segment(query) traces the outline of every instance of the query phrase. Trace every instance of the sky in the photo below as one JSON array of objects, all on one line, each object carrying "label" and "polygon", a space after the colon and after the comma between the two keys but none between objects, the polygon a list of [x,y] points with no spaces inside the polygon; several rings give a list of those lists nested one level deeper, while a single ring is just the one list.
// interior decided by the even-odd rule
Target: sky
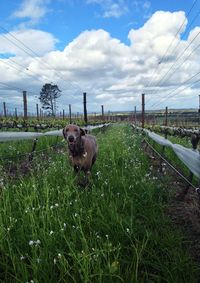
[{"label": "sky", "polygon": [[87,104],[88,112],[101,112],[101,105],[104,105],[104,111],[134,111],[135,105],[138,111],[141,110],[141,94],[145,92],[145,110],[152,110],[168,108],[198,108],[200,89],[200,0],[132,0],[12,0],[1,0],[0,15],[0,114],[3,110],[3,102],[6,102],[8,112],[12,112],[16,108],[22,112],[22,90],[27,91],[28,99],[28,110],[31,114],[36,111],[36,105],[42,86],[47,83],[56,84],[62,92],[57,104],[59,113],[63,108],[67,112],[70,103],[74,113],[83,111],[83,92],[87,92]]}]

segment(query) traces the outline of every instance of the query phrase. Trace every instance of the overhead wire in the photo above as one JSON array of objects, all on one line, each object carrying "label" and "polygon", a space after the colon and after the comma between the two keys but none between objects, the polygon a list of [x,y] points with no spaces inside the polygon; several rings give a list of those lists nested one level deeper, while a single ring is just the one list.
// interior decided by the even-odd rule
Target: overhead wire
[{"label": "overhead wire", "polygon": [[[157,102],[151,105],[151,107],[155,106],[154,107],[159,105],[162,102],[177,95],[177,93],[179,93],[184,90],[188,88],[188,85],[187,85],[182,89],[176,93],[174,92],[178,89],[182,87],[184,86],[182,85],[184,85],[197,76],[200,75],[200,71],[194,75],[182,83],[183,84],[177,87],[172,91],[169,94],[165,95],[166,96],[162,98]],[[190,85],[194,85],[199,82],[200,82],[200,79],[196,81],[189,84]]]},{"label": "overhead wire", "polygon": [[[164,80],[164,79],[173,67],[176,66],[176,62],[181,58],[186,51],[196,39],[199,36],[200,32],[199,32],[186,47],[182,53],[181,51],[181,54],[171,66],[168,70],[157,83],[154,87],[154,88],[160,86],[160,83],[165,81]],[[186,19],[189,15],[197,2],[197,1],[198,0],[194,1],[192,6],[186,16],[186,17],[180,26],[173,39],[169,45],[165,53],[162,58],[159,62],[159,66],[163,61],[164,63],[164,59],[166,56],[175,39],[181,30],[186,20]],[[179,66],[175,68],[169,77],[179,68],[186,62],[185,60],[189,58],[199,46],[194,48],[196,49],[192,51],[182,63],[179,63]],[[191,27],[194,22],[199,15],[200,14],[200,10],[198,10],[198,12],[192,20],[190,24],[187,28],[185,32]],[[174,47],[171,52],[170,54],[175,51],[178,47],[180,43],[180,40]],[[152,86],[152,82],[154,78],[152,75],[152,78],[150,82],[144,87],[146,88]],[[151,95],[157,93],[158,91],[156,88]],[[147,104],[150,102],[148,101],[153,99],[152,98],[146,101],[146,105]],[[156,71],[159,67],[156,67],[154,71],[156,72]],[[166,63],[169,60],[165,60]]]},{"label": "overhead wire", "polygon": [[[23,46],[21,47],[10,39],[4,34],[1,35],[5,38],[24,52],[38,61],[49,68],[54,71],[56,76],[70,85],[79,90],[81,90],[81,89],[78,84],[70,82],[71,81],[66,81],[66,79],[61,76],[60,75],[51,65],[46,62],[45,62],[41,59],[39,54],[35,52],[35,51],[25,44],[10,32],[6,29],[4,27],[0,26],[0,29],[7,33],[10,36],[15,39],[15,41],[19,42],[19,43]],[[32,57],[34,56],[31,54],[33,54],[37,57]]]},{"label": "overhead wire", "polygon": [[[1,35],[18,48],[36,60],[49,68],[55,72],[55,71],[48,63],[44,62],[43,61],[40,57],[40,55],[26,45],[14,35],[4,28],[0,26],[1,29],[6,32],[13,38],[18,42],[20,43],[20,45],[15,42],[9,38],[5,34],[1,34]],[[73,88],[71,89],[76,89],[75,95],[77,93],[80,95],[79,91],[81,91],[81,88],[76,84],[76,88],[75,87],[74,88],[75,84],[69,81],[67,83]],[[55,75],[61,79],[61,80],[66,82],[67,81],[56,72]],[[10,58],[8,59],[13,62],[15,64],[22,66],[23,69],[25,67],[20,64],[16,63],[15,61]],[[36,74],[39,78],[41,81],[41,78],[34,72],[29,68],[25,68],[27,69],[31,72]],[[73,98],[74,100],[74,95],[67,93],[67,96]],[[18,87],[14,86],[15,90],[17,90],[24,91]],[[0,83],[0,84],[5,85],[10,88],[10,86],[9,86],[4,83]],[[30,52],[31,52],[36,56],[37,56],[36,58],[34,57],[33,56]],[[19,69],[18,69],[13,66],[12,66],[15,69],[19,71]],[[51,83],[53,83],[48,80],[48,79],[46,80],[50,82]],[[27,92],[31,93],[33,92],[29,91]],[[42,79],[43,83],[45,82]],[[4,62],[2,61],[4,64],[5,62],[4,60]],[[32,74],[28,74],[26,75],[30,75]],[[5,63],[7,64],[8,64],[8,62]],[[27,48],[28,50],[28,51],[26,50]],[[23,72],[25,71],[23,70],[22,70]],[[10,66],[11,68],[11,66],[9,63]],[[20,46],[21,45],[23,46]],[[66,89],[65,90],[66,92]]]},{"label": "overhead wire", "polygon": [[[159,69],[160,65],[162,64],[168,53],[170,48],[174,42],[176,38],[179,34],[179,33],[182,29],[185,23],[187,18],[190,14],[192,11],[198,0],[195,0],[192,5],[190,9],[187,13],[186,16],[178,29],[175,35],[171,41],[162,57],[157,64],[154,70],[154,74],[158,68]],[[146,88],[150,86],[151,86],[153,79],[153,75],[151,81],[144,87]],[[174,50],[170,52],[170,54],[175,50],[173,49]],[[196,19],[197,15],[195,18]],[[176,45],[175,48],[177,47]],[[198,14],[199,16],[199,13]],[[158,64],[158,67],[157,66]]]},{"label": "overhead wire", "polygon": [[160,83],[165,80],[163,79],[166,78],[167,75],[173,67],[174,65],[175,67],[176,62],[182,57],[185,52],[191,45],[196,39],[200,34],[200,30],[196,35],[186,47],[181,53],[180,57],[179,55],[178,57],[168,70],[155,86],[155,87],[160,86]]}]

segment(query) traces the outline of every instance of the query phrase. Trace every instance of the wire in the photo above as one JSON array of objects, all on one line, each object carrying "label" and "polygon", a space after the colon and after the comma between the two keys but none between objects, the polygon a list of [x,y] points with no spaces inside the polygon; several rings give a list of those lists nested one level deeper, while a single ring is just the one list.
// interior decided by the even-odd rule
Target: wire
[{"label": "wire", "polygon": [[[11,36],[13,38],[23,46],[24,47],[21,47],[17,44],[11,40],[4,34],[1,35],[5,38],[20,49],[21,50],[22,50],[27,54],[32,57],[36,60],[40,62],[42,62],[42,64],[48,66],[50,69],[55,71],[54,68],[52,68],[52,66],[45,62],[39,57],[41,56],[25,44],[15,36],[6,29],[4,27],[0,26],[0,30],[1,29]],[[76,84],[76,89],[78,88],[80,91],[81,89],[78,84],[70,82],[67,82],[66,79],[61,76],[56,72],[55,73],[55,75],[61,79],[68,83],[72,86],[75,86]],[[32,53],[36,56],[37,56],[36,58],[32,56],[34,55],[30,54]],[[26,49],[22,48],[25,47]]]},{"label": "wire", "polygon": [[35,151],[31,153],[32,152],[28,152],[21,154],[19,154],[15,156],[0,156],[0,160],[4,160],[17,159],[17,158],[31,155],[32,153],[35,154],[36,154],[47,151],[50,149],[53,149],[62,145],[64,144],[62,143],[58,143],[53,145],[47,147],[47,148]]},{"label": "wire", "polygon": [[[154,87],[161,86],[162,86],[165,81],[166,81],[166,76],[168,79],[184,64],[185,64],[187,59],[198,49],[200,45],[196,46],[195,49],[192,50],[188,56],[184,58],[182,62],[181,61],[177,67],[176,68],[177,61],[178,61],[182,58],[186,51],[196,39],[199,36],[200,32],[198,32],[194,38],[193,38],[180,55],[176,60],[171,66],[168,70],[157,83]],[[193,17],[192,21],[185,31],[184,33],[190,28],[196,19],[199,15],[200,14],[200,10],[198,10],[198,13],[196,13],[195,17]],[[171,54],[176,50],[179,45],[181,41],[179,41],[175,46],[171,52]],[[190,10],[187,14],[187,16],[188,16],[193,8],[197,1],[195,1],[192,6]],[[155,89],[151,94],[151,95],[155,94],[160,90]],[[185,22],[183,22],[178,31],[176,35],[178,34],[178,33],[181,29],[184,23]],[[147,100],[146,101],[146,106],[152,99],[152,98]],[[174,70],[169,75],[170,71],[174,68]],[[163,57],[160,63],[159,61],[159,65],[163,60]],[[151,81],[152,82],[153,80],[153,76]],[[174,39],[174,41],[176,37],[175,35]],[[158,100],[157,103],[159,103]],[[167,62],[166,60],[165,62]],[[162,81],[162,85],[161,83]],[[148,85],[149,87],[149,84]]]},{"label": "wire", "polygon": [[183,51],[182,53],[181,51],[181,54],[175,61],[164,75],[159,81],[156,85],[157,86],[161,85],[160,84],[164,79],[176,63],[183,55],[185,52],[191,45],[200,34],[200,30],[197,34],[187,46]]},{"label": "wire", "polygon": [[[146,88],[152,85],[152,80],[153,82],[154,75],[157,69],[159,69],[159,68],[167,54],[175,39],[181,30],[186,21],[186,18],[189,16],[195,5],[198,0],[195,0],[192,5],[189,11],[188,11],[184,20],[177,31],[174,37],[171,41],[166,50],[160,61],[159,61],[157,65],[159,66],[155,68],[153,74],[152,73],[152,78],[150,82],[144,87]],[[170,54],[172,54],[172,52],[177,48],[177,44],[176,46]],[[199,13],[195,16],[195,20],[199,14]],[[194,21],[194,17],[192,22],[193,23]],[[167,62],[166,60],[165,62]]]},{"label": "wire", "polygon": [[[179,86],[168,94],[168,95],[163,98],[162,98],[157,102],[151,105],[153,108],[153,106],[157,106],[162,102],[168,99],[173,97],[182,91],[188,88],[188,85],[186,86],[182,89],[176,93],[173,93],[178,89],[180,88],[184,85],[180,85],[182,86]],[[195,77],[200,74],[200,72],[198,72],[198,73],[194,75],[183,83],[184,84],[188,82]],[[193,85],[199,82],[200,82],[200,79],[190,84],[191,85]]]},{"label": "wire", "polygon": [[[1,63],[5,64],[18,71],[22,72],[31,77],[35,79],[36,79],[36,75],[38,80],[39,79],[44,84],[48,81],[49,83],[53,83],[47,79],[46,81],[43,81],[42,78],[39,77],[38,74],[37,74],[34,72],[25,67],[20,64],[17,63],[12,60],[12,62],[18,66],[23,67],[23,69],[21,69],[17,68],[10,63],[11,62],[5,61],[0,60]],[[30,74],[29,72],[30,72],[34,74],[35,75]],[[25,68],[26,70],[26,71],[24,70]],[[28,72],[26,72],[27,70]]]},{"label": "wire", "polygon": [[148,145],[162,160],[172,169],[183,179],[196,191],[197,191],[197,189],[186,177],[175,168],[172,164],[157,151],[149,142],[148,143],[146,139],[144,140]]}]

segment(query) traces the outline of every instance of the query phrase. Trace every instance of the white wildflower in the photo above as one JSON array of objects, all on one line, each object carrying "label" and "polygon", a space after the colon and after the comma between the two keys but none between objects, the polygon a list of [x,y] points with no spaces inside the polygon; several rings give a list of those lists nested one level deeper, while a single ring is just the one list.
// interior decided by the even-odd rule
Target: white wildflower
[{"label": "white wildflower", "polygon": [[40,240],[36,240],[35,243],[37,245],[41,244],[41,241]]}]

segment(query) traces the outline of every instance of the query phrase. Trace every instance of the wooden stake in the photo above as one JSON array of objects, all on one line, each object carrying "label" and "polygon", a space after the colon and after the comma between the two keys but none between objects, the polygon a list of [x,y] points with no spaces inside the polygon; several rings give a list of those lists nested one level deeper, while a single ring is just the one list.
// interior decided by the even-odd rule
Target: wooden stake
[{"label": "wooden stake", "polygon": [[72,123],[71,110],[71,104],[69,104],[69,117],[70,125]]},{"label": "wooden stake", "polygon": [[143,92],[142,97],[142,128],[144,128],[145,118],[145,95]]},{"label": "wooden stake", "polygon": [[6,102],[3,102],[4,114],[5,119],[7,116]]},{"label": "wooden stake", "polygon": [[165,112],[165,126],[168,126],[168,107],[166,107]]},{"label": "wooden stake", "polygon": [[36,108],[37,116],[37,120],[39,120],[39,108],[38,104],[36,104]]},{"label": "wooden stake", "polygon": [[17,108],[15,108],[15,119],[17,120],[18,119]]},{"label": "wooden stake", "polygon": [[85,91],[83,94],[83,98],[84,112],[84,117],[85,125],[86,127],[88,123],[87,114],[87,104],[86,95],[87,95]]},{"label": "wooden stake", "polygon": [[104,105],[101,105],[102,118],[103,121],[104,119]]},{"label": "wooden stake", "polygon": [[23,97],[24,111],[24,120],[27,120],[27,98],[26,91],[23,91]]}]

